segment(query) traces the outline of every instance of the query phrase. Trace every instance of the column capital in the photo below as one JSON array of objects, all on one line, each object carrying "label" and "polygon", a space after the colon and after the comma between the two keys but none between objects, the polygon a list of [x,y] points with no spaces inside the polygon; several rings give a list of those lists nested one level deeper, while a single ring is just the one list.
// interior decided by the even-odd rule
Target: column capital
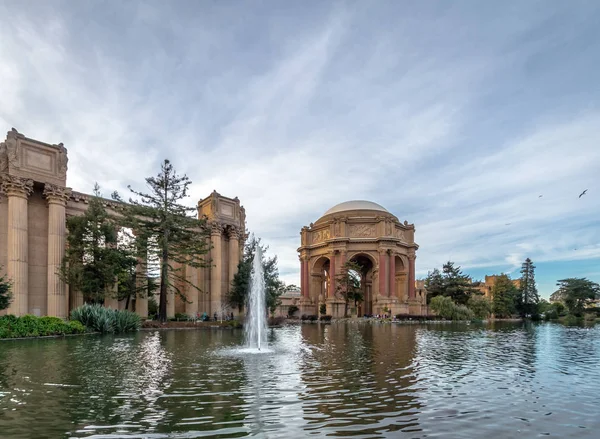
[{"label": "column capital", "polygon": [[416,258],[416,254],[412,253],[414,254],[409,254],[407,255],[408,259],[414,261]]},{"label": "column capital", "polygon": [[49,204],[57,204],[65,206],[70,197],[71,193],[71,189],[48,183],[46,183],[44,189],[43,194],[46,198]]},{"label": "column capital", "polygon": [[221,235],[223,231],[223,227],[220,223],[214,222],[213,222],[209,224],[211,231],[211,236],[221,236]]},{"label": "column capital", "polygon": [[239,239],[241,235],[241,230],[237,227],[233,226],[229,226],[228,229],[228,234],[230,239],[239,240]]},{"label": "column capital", "polygon": [[33,180],[10,175],[4,175],[2,179],[1,187],[3,192],[9,197],[14,196],[23,198],[27,198],[33,191]]}]

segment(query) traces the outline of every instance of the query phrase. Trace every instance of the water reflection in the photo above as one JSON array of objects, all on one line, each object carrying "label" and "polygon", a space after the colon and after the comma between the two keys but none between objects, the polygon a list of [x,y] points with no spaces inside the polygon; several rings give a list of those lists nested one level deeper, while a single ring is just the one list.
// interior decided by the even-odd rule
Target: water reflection
[{"label": "water reflection", "polygon": [[0,343],[0,436],[11,438],[49,437],[92,438],[153,438],[244,437],[290,438],[310,436],[367,437],[529,437],[550,434],[560,437],[596,437],[600,424],[596,416],[600,395],[600,329],[568,328],[552,324],[530,325],[515,324],[475,325],[398,325],[353,323],[345,324],[296,326],[269,331],[269,344],[273,353],[256,355],[240,351],[244,339],[241,331],[190,331],[146,332],[127,337],[83,337],[60,340],[33,340]]}]

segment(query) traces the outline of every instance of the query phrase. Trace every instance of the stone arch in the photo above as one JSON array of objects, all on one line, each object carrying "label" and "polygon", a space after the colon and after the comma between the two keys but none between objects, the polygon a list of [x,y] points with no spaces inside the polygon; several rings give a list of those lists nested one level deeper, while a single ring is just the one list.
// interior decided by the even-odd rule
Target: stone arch
[{"label": "stone arch", "polygon": [[395,271],[394,275],[395,285],[394,292],[395,290],[395,297],[403,301],[408,300],[409,289],[408,288],[408,268],[409,266],[408,259],[405,255],[395,254]]},{"label": "stone arch", "polygon": [[328,293],[330,272],[330,258],[325,255],[318,255],[310,261],[309,278],[309,298],[318,303],[323,302],[326,298]]},{"label": "stone arch", "polygon": [[363,266],[363,271],[361,274],[361,283],[363,298],[363,302],[358,306],[357,314],[359,317],[365,314],[373,314],[373,309],[372,305],[373,299],[373,275],[377,266],[375,257],[367,251],[357,251],[348,255],[348,260],[356,262]]}]

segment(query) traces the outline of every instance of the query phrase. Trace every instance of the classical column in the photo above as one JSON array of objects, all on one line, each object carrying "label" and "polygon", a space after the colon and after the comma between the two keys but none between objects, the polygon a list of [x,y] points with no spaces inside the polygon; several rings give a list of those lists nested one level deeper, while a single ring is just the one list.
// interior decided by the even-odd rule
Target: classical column
[{"label": "classical column", "polygon": [[415,263],[416,255],[412,254],[408,256],[409,261],[408,280],[409,286],[408,284],[409,294],[409,299],[413,299],[416,298],[415,285]]},{"label": "classical column", "polygon": [[70,196],[71,191],[70,189],[46,183],[44,189],[43,193],[47,200],[48,204],[48,236],[47,299],[47,315],[65,318],[68,316],[68,306],[66,290],[66,285],[60,278],[59,274],[60,267],[65,254],[66,220],[66,204]]},{"label": "classical column", "polygon": [[13,299],[6,313],[20,316],[29,313],[28,304],[28,196],[33,192],[33,180],[6,175],[2,184],[3,190],[8,198],[8,202],[7,273],[8,278],[12,283],[12,291]]},{"label": "classical column", "polygon": [[335,252],[334,250],[330,258],[330,279],[328,295],[330,297],[334,297],[335,295],[336,283],[336,266],[335,261],[336,257]]},{"label": "classical column", "polygon": [[386,260],[388,255],[385,250],[380,250],[379,253],[379,293],[382,297],[387,295],[387,290],[386,286],[387,282]]},{"label": "classical column", "polygon": [[343,268],[346,263],[347,259],[347,250],[343,249],[344,250],[340,250],[340,269]]},{"label": "classical column", "polygon": [[306,287],[305,297],[310,299],[310,293],[311,289],[310,282],[310,269],[309,260],[307,256],[305,256],[304,259],[304,268],[303,275],[304,283]]},{"label": "classical column", "polygon": [[210,287],[210,303],[211,301],[210,312],[212,316],[215,312],[220,313],[221,301],[221,285],[222,263],[221,235],[222,231],[222,225],[213,222],[211,230],[211,241],[212,245],[211,254],[211,269],[210,276],[211,274]]},{"label": "classical column", "polygon": [[303,255],[298,258],[300,259],[301,269],[300,274],[300,278],[301,296],[304,297],[308,297],[308,287],[306,279],[306,260],[305,262]]},{"label": "classical column", "polygon": [[136,306],[135,311],[142,319],[147,319],[148,315],[148,290],[147,267],[147,261],[145,257],[138,257],[138,262],[136,266]]},{"label": "classical column", "polygon": [[234,276],[237,272],[240,256],[239,235],[239,231],[235,228],[229,228],[229,251],[228,284],[228,292],[231,288]]},{"label": "classical column", "polygon": [[192,285],[197,285],[197,269],[190,265],[186,265],[185,270],[185,278],[187,282],[185,287],[186,295],[185,311],[188,316],[193,317],[197,315],[198,311],[198,290]]},{"label": "classical column", "polygon": [[396,273],[395,262],[396,255],[392,252],[390,252],[389,259],[389,296],[391,297],[395,297],[396,295],[396,282],[395,277]]}]

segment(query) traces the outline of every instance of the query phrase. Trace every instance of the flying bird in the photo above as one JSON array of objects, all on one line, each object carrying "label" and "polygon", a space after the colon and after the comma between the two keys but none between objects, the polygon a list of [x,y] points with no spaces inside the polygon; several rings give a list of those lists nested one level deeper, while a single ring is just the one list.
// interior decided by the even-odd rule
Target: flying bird
[{"label": "flying bird", "polygon": [[538,198],[544,197],[543,196],[543,195],[539,195]]},{"label": "flying bird", "polygon": [[505,224],[506,226],[511,225],[511,223],[507,223]]},{"label": "flying bird", "polygon": [[585,195],[588,189],[585,189],[579,196],[580,199],[583,195]]}]

